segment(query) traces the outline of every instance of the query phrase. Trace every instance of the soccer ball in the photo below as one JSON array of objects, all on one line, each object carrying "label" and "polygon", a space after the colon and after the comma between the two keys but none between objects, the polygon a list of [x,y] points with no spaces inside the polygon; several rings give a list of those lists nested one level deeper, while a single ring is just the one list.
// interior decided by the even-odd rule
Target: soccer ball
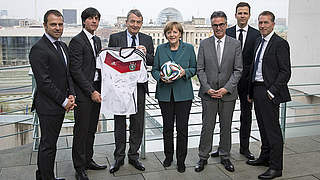
[{"label": "soccer ball", "polygon": [[174,81],[175,80],[178,78],[181,72],[180,66],[177,64],[173,62],[169,61],[168,61],[161,66],[161,70],[160,73],[163,79],[168,80]]}]

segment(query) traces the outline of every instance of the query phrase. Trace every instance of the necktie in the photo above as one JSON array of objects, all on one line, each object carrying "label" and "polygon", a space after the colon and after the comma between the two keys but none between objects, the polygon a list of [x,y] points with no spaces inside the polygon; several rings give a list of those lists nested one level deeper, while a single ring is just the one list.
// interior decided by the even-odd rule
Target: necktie
[{"label": "necktie", "polygon": [[245,31],[243,29],[239,29],[240,33],[238,39],[241,43],[241,49],[243,45],[243,33],[241,32]]},{"label": "necktie", "polygon": [[218,61],[219,66],[221,63],[221,50],[220,43],[222,42],[220,39],[216,42],[218,43],[217,46],[217,50],[216,50]]},{"label": "necktie", "polygon": [[95,55],[97,56],[98,54],[97,41],[97,37],[95,36],[92,37],[94,46]]},{"label": "necktie", "polygon": [[[97,57],[99,52],[98,51],[97,40],[98,42],[97,37],[98,36],[93,36],[92,38],[94,46],[95,56]],[[101,79],[101,71],[100,69],[96,69],[94,80],[95,81],[100,81]]]},{"label": "necktie", "polygon": [[136,46],[136,42],[135,41],[136,37],[137,36],[133,35],[130,37],[132,38],[132,42],[131,47],[135,47]]},{"label": "necktie", "polygon": [[60,41],[55,41],[54,44],[56,45],[58,54],[59,54],[61,61],[63,61],[63,64],[66,65],[66,62],[62,52]]},{"label": "necktie", "polygon": [[258,51],[258,52],[257,56],[255,60],[253,73],[252,76],[252,82],[256,81],[255,80],[256,73],[258,66],[260,57],[262,50],[265,40],[266,39],[262,38],[261,45]]}]

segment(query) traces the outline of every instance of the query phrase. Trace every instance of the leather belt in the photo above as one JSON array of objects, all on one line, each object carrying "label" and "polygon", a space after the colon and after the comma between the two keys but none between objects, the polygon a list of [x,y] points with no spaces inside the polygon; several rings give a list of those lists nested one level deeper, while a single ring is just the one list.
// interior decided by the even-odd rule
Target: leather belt
[{"label": "leather belt", "polygon": [[255,86],[264,86],[264,82],[263,81],[259,82],[260,81],[256,81],[252,84]]}]

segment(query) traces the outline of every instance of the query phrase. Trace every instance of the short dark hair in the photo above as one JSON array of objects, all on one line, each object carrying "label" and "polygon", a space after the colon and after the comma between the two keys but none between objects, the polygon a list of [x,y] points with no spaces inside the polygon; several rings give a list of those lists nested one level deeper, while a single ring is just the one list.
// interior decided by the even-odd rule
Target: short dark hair
[{"label": "short dark hair", "polygon": [[182,37],[183,32],[183,28],[181,24],[181,23],[174,21],[171,22],[169,22],[165,25],[164,32],[165,37],[167,38],[166,33],[167,32],[171,30],[175,27],[176,27],[181,34]]},{"label": "short dark hair", "polygon": [[142,21],[143,19],[143,17],[141,13],[138,9],[133,9],[129,11],[127,15],[127,20],[128,20],[130,15],[133,14],[137,16],[138,17],[142,17]]},{"label": "short dark hair", "polygon": [[62,17],[63,19],[63,15],[57,10],[51,9],[53,10],[49,10],[45,13],[44,18],[44,24],[47,24],[48,20],[48,16],[51,14],[53,14],[58,17]]},{"label": "short dark hair", "polygon": [[82,13],[81,16],[82,22],[82,26],[85,27],[84,23],[87,18],[92,17],[98,16],[99,21],[101,16],[101,15],[98,10],[92,7],[88,7],[90,8],[86,8]]},{"label": "short dark hair", "polygon": [[250,5],[246,2],[239,2],[236,7],[236,12],[237,14],[237,9],[240,7],[248,7],[249,9],[249,15],[250,13],[251,8]]},{"label": "short dark hair", "polygon": [[210,19],[211,20],[214,18],[223,17],[227,23],[227,18],[226,14],[222,11],[214,11],[211,16]]},{"label": "short dark hair", "polygon": [[258,18],[258,20],[260,16],[270,16],[271,17],[271,21],[274,22],[275,22],[275,16],[272,12],[268,11],[263,11],[263,12],[259,14]]}]

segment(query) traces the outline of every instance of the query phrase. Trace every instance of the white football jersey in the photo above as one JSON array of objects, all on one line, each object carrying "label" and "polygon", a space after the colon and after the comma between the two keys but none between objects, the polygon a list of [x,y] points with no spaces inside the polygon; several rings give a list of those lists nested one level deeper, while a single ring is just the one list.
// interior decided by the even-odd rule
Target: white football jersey
[{"label": "white football jersey", "polygon": [[106,116],[111,114],[116,115],[128,115],[137,113],[137,83],[145,83],[148,79],[147,72],[145,62],[145,54],[141,50],[134,48],[109,48],[102,51],[97,58],[97,62],[96,65],[98,69],[101,69],[102,80],[101,89],[101,95],[102,99],[100,112]]}]

